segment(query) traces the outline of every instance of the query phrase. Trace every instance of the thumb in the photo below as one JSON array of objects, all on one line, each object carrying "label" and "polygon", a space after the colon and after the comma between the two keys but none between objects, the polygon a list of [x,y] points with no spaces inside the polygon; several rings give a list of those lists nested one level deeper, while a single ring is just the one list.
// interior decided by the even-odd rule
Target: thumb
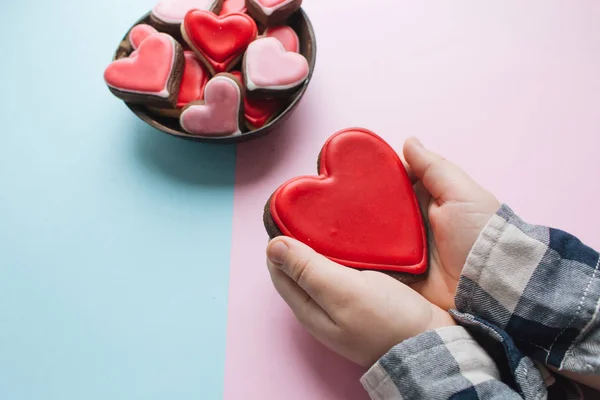
[{"label": "thumb", "polygon": [[338,306],[349,299],[351,293],[355,292],[360,284],[360,273],[355,270],[345,267],[331,261],[297,240],[287,237],[278,237],[271,241],[267,249],[267,256],[270,263],[281,270],[288,276],[328,313],[332,312]]},{"label": "thumb", "polygon": [[443,203],[449,201],[470,201],[484,190],[461,169],[441,156],[426,149],[418,139],[414,138],[410,138],[405,142],[403,150],[404,157],[410,168],[426,189],[438,203]]}]

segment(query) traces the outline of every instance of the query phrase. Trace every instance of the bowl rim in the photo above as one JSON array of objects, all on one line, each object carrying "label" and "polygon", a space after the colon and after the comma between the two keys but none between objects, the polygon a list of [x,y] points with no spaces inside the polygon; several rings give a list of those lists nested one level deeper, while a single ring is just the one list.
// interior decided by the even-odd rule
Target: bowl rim
[{"label": "bowl rim", "polygon": [[[170,128],[159,123],[153,118],[151,112],[145,107],[141,105],[124,102],[133,114],[150,126],[164,133],[180,138],[194,141],[214,143],[234,143],[258,138],[269,133],[281,122],[287,118],[296,107],[304,95],[312,79],[316,65],[317,53],[316,35],[311,21],[304,9],[302,8],[295,12],[300,14],[300,18],[304,20],[307,28],[308,38],[312,48],[312,55],[311,59],[307,60],[309,64],[309,73],[307,79],[294,95],[293,99],[284,110],[281,111],[276,117],[263,127],[234,136],[211,137],[192,135]],[[151,12],[149,11],[131,26],[123,38],[121,44],[128,40],[128,34],[133,27],[148,20]],[[117,58],[121,50],[120,44],[113,56],[113,60]]]}]

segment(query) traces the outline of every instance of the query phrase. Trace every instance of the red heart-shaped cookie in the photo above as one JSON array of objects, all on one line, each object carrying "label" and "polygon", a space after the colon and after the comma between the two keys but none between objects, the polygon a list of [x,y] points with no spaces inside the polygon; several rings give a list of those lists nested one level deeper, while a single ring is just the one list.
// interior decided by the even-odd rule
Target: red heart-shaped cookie
[{"label": "red heart-shaped cookie", "polygon": [[208,81],[209,77],[208,73],[193,52],[186,51],[184,52],[185,62],[184,69],[177,103],[177,107],[183,107],[189,103],[198,100],[202,100],[204,97],[204,89]]},{"label": "red heart-shaped cookie", "polygon": [[248,46],[257,36],[258,32],[256,24],[252,18],[245,14],[235,13],[222,16],[217,16],[211,12],[199,10],[194,10],[187,13],[181,28],[184,39],[198,54],[205,63],[212,73],[225,72],[232,68],[242,56]]},{"label": "red heart-shaped cookie", "polygon": [[282,234],[299,240],[334,261],[353,268],[416,274],[423,274],[427,269],[427,247],[426,234],[419,205],[410,180],[398,155],[385,141],[370,131],[362,129],[347,129],[332,136],[323,147],[320,157],[319,177],[300,177],[283,184],[272,196],[267,210],[276,226]]},{"label": "red heart-shaped cookie", "polygon": [[[252,130],[258,129],[263,127],[272,120],[275,115],[281,110],[285,103],[285,102],[280,99],[274,98],[259,98],[253,99],[245,96],[244,99],[244,110],[247,127]],[[232,71],[230,74],[237,78],[242,86],[244,81],[241,72],[237,71]]]}]

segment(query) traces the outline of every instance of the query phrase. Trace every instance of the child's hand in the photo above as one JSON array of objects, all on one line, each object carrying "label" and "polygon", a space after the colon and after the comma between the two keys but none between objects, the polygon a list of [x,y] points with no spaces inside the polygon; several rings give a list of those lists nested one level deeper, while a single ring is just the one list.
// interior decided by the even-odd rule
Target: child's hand
[{"label": "child's hand", "polygon": [[413,138],[408,140],[404,146],[404,156],[408,166],[409,173],[415,176],[419,181],[416,187],[421,206],[431,226],[430,255],[430,271],[427,280],[411,286],[433,303],[445,310],[454,308],[454,298],[461,272],[471,248],[487,223],[501,205],[494,196],[480,186],[458,167],[436,154],[425,149],[419,141]]},{"label": "child's hand", "polygon": [[291,308],[299,321],[311,334],[324,344],[341,355],[365,367],[371,366],[391,348],[404,340],[436,328],[455,325],[449,314],[432,304],[412,289],[386,275],[377,272],[359,271],[338,265],[318,254],[308,247],[294,239],[279,237],[271,242],[267,250],[269,272],[276,289]]}]

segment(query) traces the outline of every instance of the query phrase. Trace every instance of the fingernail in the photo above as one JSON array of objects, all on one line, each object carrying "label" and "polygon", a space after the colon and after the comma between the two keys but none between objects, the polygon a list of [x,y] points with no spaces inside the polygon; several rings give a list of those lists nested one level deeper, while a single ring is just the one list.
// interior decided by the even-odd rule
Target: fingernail
[{"label": "fingernail", "polygon": [[418,138],[414,137],[413,139],[415,144],[417,147],[417,148],[421,149],[425,149],[424,145],[422,143]]},{"label": "fingernail", "polygon": [[285,258],[285,257],[289,250],[288,246],[283,241],[279,240],[270,245],[268,248],[267,255],[270,261],[277,264],[282,264]]}]

